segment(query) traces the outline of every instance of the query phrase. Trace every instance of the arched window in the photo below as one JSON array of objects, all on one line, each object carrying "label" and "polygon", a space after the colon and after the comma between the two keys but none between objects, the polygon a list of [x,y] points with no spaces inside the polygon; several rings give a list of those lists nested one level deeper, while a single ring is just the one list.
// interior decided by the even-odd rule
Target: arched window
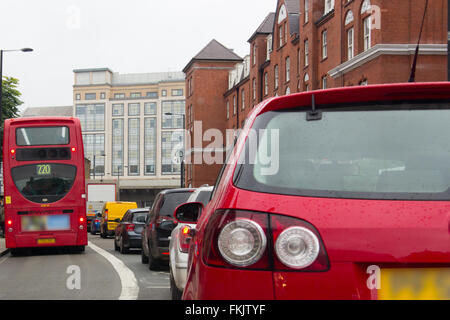
[{"label": "arched window", "polygon": [[285,93],[285,95],[289,95],[291,93],[290,88],[291,87],[287,87]]},{"label": "arched window", "polygon": [[304,76],[304,91],[309,91],[310,87],[309,82],[309,79],[310,81],[309,76],[307,72]]},{"label": "arched window", "polygon": [[346,15],[345,21],[345,25],[347,25],[353,22],[354,20],[354,16],[352,11],[350,10],[349,10]]},{"label": "arched window", "polygon": [[370,0],[364,0],[361,7],[361,14],[362,14],[370,10],[371,9],[371,5]]}]

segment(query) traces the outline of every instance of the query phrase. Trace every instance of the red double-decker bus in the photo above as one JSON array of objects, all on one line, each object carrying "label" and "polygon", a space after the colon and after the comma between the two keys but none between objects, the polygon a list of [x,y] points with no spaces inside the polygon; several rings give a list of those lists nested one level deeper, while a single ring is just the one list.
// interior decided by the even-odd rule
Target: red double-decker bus
[{"label": "red double-decker bus", "polygon": [[66,117],[38,117],[32,118],[6,119],[4,126],[4,137],[3,150],[5,226],[6,247],[14,254],[22,248],[68,246],[75,251],[82,252],[87,244],[85,177],[83,143],[80,122],[78,118]]}]

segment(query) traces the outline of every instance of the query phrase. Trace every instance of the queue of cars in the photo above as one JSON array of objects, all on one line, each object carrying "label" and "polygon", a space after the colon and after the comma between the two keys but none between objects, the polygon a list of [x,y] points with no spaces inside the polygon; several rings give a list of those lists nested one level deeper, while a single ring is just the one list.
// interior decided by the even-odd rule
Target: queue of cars
[{"label": "queue of cars", "polygon": [[[216,181],[214,188],[183,189],[165,191],[158,196],[147,217],[142,235],[142,261],[154,269],[164,261],[169,261],[172,298],[209,300],[236,299],[250,300],[263,299],[450,299],[450,219],[448,202],[450,195],[450,142],[446,134],[450,120],[450,83],[409,83],[319,90],[268,99],[253,109]],[[201,195],[203,191],[209,193],[204,199]],[[168,200],[176,195],[177,201]]]}]

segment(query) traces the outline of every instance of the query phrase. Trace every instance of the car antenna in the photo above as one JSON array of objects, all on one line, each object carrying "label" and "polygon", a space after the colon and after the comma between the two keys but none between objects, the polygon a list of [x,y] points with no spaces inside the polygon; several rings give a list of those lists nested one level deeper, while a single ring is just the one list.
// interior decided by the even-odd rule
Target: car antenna
[{"label": "car antenna", "polygon": [[430,1],[426,0],[424,12],[421,26],[420,30],[419,37],[415,52],[413,63],[409,80],[408,82],[415,82],[415,77],[417,61],[419,53],[420,44],[422,32],[423,31],[424,23],[427,11],[428,3]]},{"label": "car antenna", "polygon": [[309,121],[314,121],[321,120],[322,118],[322,112],[317,110],[316,109],[315,96],[316,95],[312,94],[312,100],[311,104],[312,110],[308,111],[307,113],[306,120]]}]

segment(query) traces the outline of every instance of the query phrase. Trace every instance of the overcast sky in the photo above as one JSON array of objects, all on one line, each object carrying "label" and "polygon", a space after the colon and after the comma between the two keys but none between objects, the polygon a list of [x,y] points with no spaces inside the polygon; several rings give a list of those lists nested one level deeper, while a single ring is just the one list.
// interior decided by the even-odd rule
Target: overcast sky
[{"label": "overcast sky", "polygon": [[4,53],[3,66],[3,75],[19,78],[24,105],[19,109],[23,110],[27,107],[72,105],[73,69],[107,67],[115,72],[126,73],[181,71],[191,58],[213,39],[232,49],[242,57],[249,53],[249,45],[247,41],[269,12],[275,11],[277,0],[173,0],[167,1],[140,0],[0,0],[0,49],[16,49],[26,47],[34,48],[34,52],[28,53],[16,52]]}]

